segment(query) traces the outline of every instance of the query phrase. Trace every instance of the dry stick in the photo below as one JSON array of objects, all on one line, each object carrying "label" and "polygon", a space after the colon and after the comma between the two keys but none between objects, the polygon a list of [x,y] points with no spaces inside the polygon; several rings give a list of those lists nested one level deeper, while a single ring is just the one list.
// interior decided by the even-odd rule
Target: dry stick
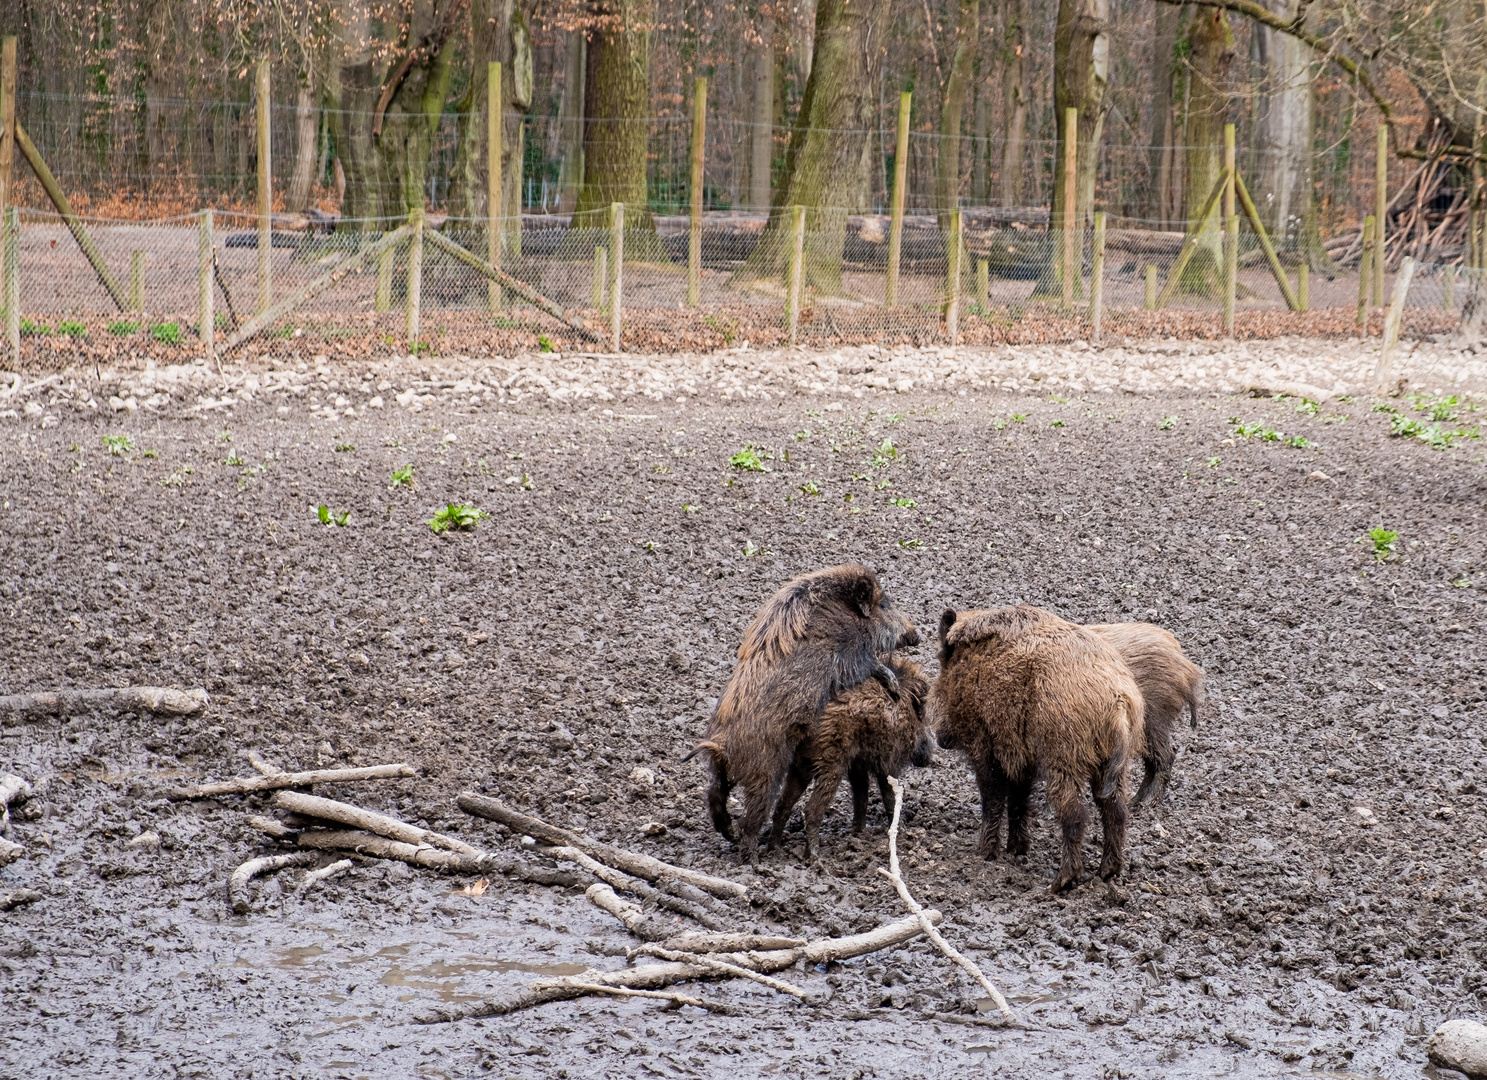
[{"label": "dry stick", "polygon": [[260,774],[268,776],[275,776],[283,774],[285,770],[271,763],[255,750],[249,750],[246,755],[251,766],[255,768]]},{"label": "dry stick", "polygon": [[93,708],[112,708],[120,711],[149,712],[161,715],[190,715],[202,711],[209,702],[207,692],[200,688],[187,691],[158,687],[135,686],[126,688],[85,690],[62,690],[0,697],[0,712],[37,713],[56,715],[70,715]]},{"label": "dry stick", "polygon": [[411,765],[399,763],[365,767],[328,769],[241,778],[175,789],[167,793],[167,797],[176,801],[308,786],[312,784],[412,777],[417,774]]},{"label": "dry stick", "polygon": [[[722,972],[705,964],[665,963],[605,973],[578,983],[571,978],[541,979],[506,997],[469,1004],[435,1008],[414,1017],[419,1023],[438,1023],[508,1014],[552,1001],[570,999],[591,992],[590,986],[595,983],[606,986],[653,989],[684,981],[723,978]],[[896,946],[919,936],[923,932],[919,916],[910,916],[868,932],[839,939],[822,939],[797,948],[750,953],[724,954],[725,961],[760,972],[779,972],[803,960],[809,965],[844,960]],[[939,911],[925,910],[922,916],[937,924],[941,918]]]},{"label": "dry stick", "polygon": [[906,907],[920,918],[923,931],[945,956],[961,967],[981,985],[1002,1014],[1010,1020],[1017,1019],[1003,996],[974,963],[951,946],[923,913],[924,909],[914,899],[900,873],[896,847],[897,833],[903,798],[903,783],[896,778],[889,777],[888,781],[895,793],[894,811],[888,835],[890,864],[888,869],[878,868],[878,872],[891,881]]},{"label": "dry stick", "polygon": [[585,894],[591,903],[619,919],[631,933],[645,941],[656,941],[665,938],[670,929],[644,912],[640,906],[619,897],[608,884],[600,882],[590,886]]},{"label": "dry stick", "polygon": [[485,854],[466,842],[415,826],[391,817],[335,800],[288,790],[280,790],[276,796],[275,805],[289,811],[358,828],[410,844],[431,846],[466,855],[477,856]]},{"label": "dry stick", "polygon": [[605,864],[657,883],[669,878],[690,884],[724,900],[747,899],[750,890],[744,885],[669,864],[649,856],[594,842],[580,835],[515,810],[491,797],[465,792],[458,797],[457,803],[464,812],[503,824],[516,831],[555,846],[573,846]]},{"label": "dry stick", "polygon": [[36,902],[42,899],[42,894],[34,890],[22,888],[0,891],[0,912],[12,910],[17,907]]},{"label": "dry stick", "polygon": [[646,945],[635,951],[635,955],[647,955],[670,961],[701,964],[715,969],[722,973],[753,981],[782,993],[790,995],[807,1002],[811,1002],[811,995],[801,988],[789,983],[715,958],[709,955],[669,949],[659,945]]},{"label": "dry stick", "polygon": [[591,993],[600,993],[618,996],[635,997],[669,1001],[681,1005],[688,1005],[716,1013],[728,1015],[736,1015],[738,1010],[731,1006],[679,994],[666,992],[635,989],[598,984],[572,983],[573,986],[582,988]]},{"label": "dry stick", "polygon": [[720,930],[724,925],[699,903],[671,895],[653,887],[648,883],[602,864],[576,848],[566,846],[549,849],[547,853],[557,858],[573,862],[608,885],[631,892],[643,900],[693,919],[710,930]]},{"label": "dry stick", "polygon": [[348,859],[342,859],[327,866],[307,873],[296,888],[294,894],[296,898],[301,897],[310,887],[319,882],[352,869],[353,863]]},{"label": "dry stick", "polygon": [[13,803],[23,802],[32,797],[33,791],[30,784],[19,776],[12,774],[0,775],[0,836],[8,834],[10,822],[9,806]]},{"label": "dry stick", "polygon": [[245,914],[251,909],[251,903],[246,892],[247,885],[252,878],[260,874],[292,866],[306,866],[318,862],[318,855],[313,852],[305,851],[252,859],[238,867],[230,877],[227,890],[230,905],[235,914]]},{"label": "dry stick", "polygon": [[661,947],[696,953],[773,951],[777,950],[804,947],[808,942],[804,939],[744,933],[702,933],[692,932],[674,936],[660,943]]}]

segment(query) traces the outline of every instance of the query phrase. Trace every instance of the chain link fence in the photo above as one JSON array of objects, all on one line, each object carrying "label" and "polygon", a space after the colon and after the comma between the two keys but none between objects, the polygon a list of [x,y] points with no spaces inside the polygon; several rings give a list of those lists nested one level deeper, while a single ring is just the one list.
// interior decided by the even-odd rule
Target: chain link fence
[{"label": "chain link fence", "polygon": [[[1061,274],[1063,234],[1049,227],[1045,209],[963,211],[964,250],[957,290],[949,283],[948,226],[931,214],[904,216],[896,276],[890,273],[891,220],[830,209],[808,215],[803,233],[799,307],[792,319],[790,220],[743,212],[705,214],[700,233],[700,271],[694,290],[689,269],[690,219],[655,215],[624,231],[617,291],[612,228],[574,226],[565,214],[499,219],[501,270],[518,284],[494,289],[488,276],[437,245],[422,243],[421,274],[412,279],[407,241],[348,270],[351,258],[403,222],[340,222],[336,230],[273,230],[265,282],[260,273],[258,218],[215,212],[210,264],[203,260],[199,215],[142,221],[79,220],[105,274],[94,267],[65,221],[47,211],[21,210],[16,281],[22,354],[102,344],[205,353],[198,331],[202,274],[211,274],[218,348],[258,312],[265,287],[272,303],[313,291],[243,346],[259,351],[286,337],[379,352],[611,351],[612,303],[620,304],[621,348],[636,351],[684,351],[754,344],[811,343],[949,343],[952,325],[961,344],[1090,339],[1094,236],[1081,238],[1082,264],[1066,305]],[[1221,247],[1200,245],[1175,286],[1170,281],[1184,236],[1138,219],[1111,219],[1104,237],[1102,335],[1109,341],[1126,336],[1223,337]],[[1241,228],[1235,330],[1239,337],[1360,334],[1357,266],[1309,275],[1308,311],[1291,312],[1254,234]],[[1418,267],[1406,301],[1403,335],[1415,337],[1452,330],[1477,271],[1431,264]],[[430,215],[426,226],[485,262],[491,222]],[[1383,297],[1364,304],[1368,332],[1379,333],[1395,274],[1389,273]],[[410,281],[416,281],[417,331],[410,330]],[[336,272],[341,277],[317,292],[311,287]]]}]

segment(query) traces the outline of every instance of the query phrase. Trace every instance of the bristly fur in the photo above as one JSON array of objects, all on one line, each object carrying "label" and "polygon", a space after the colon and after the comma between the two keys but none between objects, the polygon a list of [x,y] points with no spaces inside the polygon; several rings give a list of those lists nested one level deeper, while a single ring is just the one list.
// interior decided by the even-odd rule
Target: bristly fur
[{"label": "bristly fur", "polygon": [[871,569],[856,563],[811,572],[789,582],[767,601],[745,634],[736,665],[712,715],[707,732],[713,775],[707,794],[713,825],[726,837],[734,835],[726,798],[734,782],[744,785],[745,813],[738,840],[742,857],[756,861],[759,833],[781,792],[798,746],[810,735],[828,702],[835,696],[874,678],[891,687],[895,677],[881,660],[899,646],[918,643],[917,629],[889,602]]},{"label": "bristly fur", "polygon": [[1197,727],[1198,703],[1204,680],[1203,671],[1186,658],[1177,639],[1167,630],[1149,623],[1094,624],[1088,627],[1115,647],[1129,668],[1143,696],[1145,708],[1144,778],[1133,801],[1137,805],[1152,801],[1160,803],[1167,787],[1176,754],[1171,735],[1185,706],[1190,710],[1192,726]]},{"label": "bristly fur", "polygon": [[899,777],[907,766],[925,767],[930,763],[935,747],[923,713],[929,685],[917,663],[897,654],[884,661],[895,677],[896,691],[877,679],[870,679],[831,700],[810,737],[799,745],[775,811],[770,846],[779,844],[791,812],[809,783],[814,784],[803,814],[808,857],[814,860],[819,854],[819,828],[844,776],[849,779],[853,795],[853,833],[862,833],[865,824],[869,777],[876,777],[886,805],[893,803],[887,777]]},{"label": "bristly fur", "polygon": [[1025,854],[1028,844],[1028,795],[1039,774],[1046,780],[1048,801],[1063,828],[1063,853],[1055,890],[1076,882],[1084,869],[1080,848],[1086,817],[1082,791],[1088,783],[1100,808],[1104,827],[1104,854],[1100,871],[1107,880],[1122,868],[1126,825],[1125,771],[1128,760],[1143,747],[1143,703],[1135,680],[1115,649],[1097,634],[1028,604],[1012,608],[944,614],[941,621],[941,673],[930,693],[928,709],[941,747],[961,749],[976,774],[983,804],[979,852],[989,860],[1000,855],[1002,813],[1007,812],[1010,853]]}]

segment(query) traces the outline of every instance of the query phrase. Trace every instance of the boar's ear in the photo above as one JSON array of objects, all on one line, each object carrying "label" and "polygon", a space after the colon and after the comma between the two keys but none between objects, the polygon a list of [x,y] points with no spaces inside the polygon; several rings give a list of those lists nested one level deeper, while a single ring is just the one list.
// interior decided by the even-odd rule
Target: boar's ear
[{"label": "boar's ear", "polygon": [[881,596],[876,580],[872,573],[865,570],[853,574],[842,581],[842,600],[868,620],[873,618]]},{"label": "boar's ear", "polygon": [[939,636],[943,642],[950,629],[955,623],[957,618],[957,614],[954,609],[947,608],[943,612],[940,619],[939,630]]}]

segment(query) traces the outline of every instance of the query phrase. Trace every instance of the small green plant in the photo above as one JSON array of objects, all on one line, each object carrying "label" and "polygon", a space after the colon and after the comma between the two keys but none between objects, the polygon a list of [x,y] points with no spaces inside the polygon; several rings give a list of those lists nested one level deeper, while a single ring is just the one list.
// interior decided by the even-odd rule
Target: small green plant
[{"label": "small green plant", "polygon": [[108,332],[113,335],[122,337],[132,335],[140,331],[141,323],[137,321],[125,320],[116,320],[110,322],[107,327]]},{"label": "small green plant", "polygon": [[809,481],[799,486],[800,493],[810,496],[819,496],[821,493],[820,488],[812,481]]},{"label": "small green plant", "polygon": [[1221,462],[1221,457],[1217,456],[1212,456],[1207,459],[1208,468],[1217,468]]},{"label": "small green plant", "polygon": [[532,490],[534,486],[534,482],[528,473],[523,472],[520,476],[510,476],[506,478],[505,483],[509,485],[515,485],[519,486],[525,490]]},{"label": "small green plant", "polygon": [[772,556],[773,553],[757,546],[750,540],[746,540],[742,550],[745,557],[749,557],[762,556],[767,557]]},{"label": "small green plant", "polygon": [[353,452],[357,449],[354,444],[343,442],[338,442],[333,449],[338,453],[349,452]]},{"label": "small green plant", "polygon": [[892,414],[888,414],[883,417],[884,421],[889,424],[895,424],[901,422],[903,419],[903,415],[894,413]]},{"label": "small green plant", "polygon": [[1370,529],[1366,537],[1360,537],[1358,543],[1371,543],[1371,552],[1376,561],[1385,561],[1395,556],[1395,549],[1399,535],[1397,531],[1379,527],[1375,527]]},{"label": "small green plant", "polygon": [[689,514],[694,514],[698,512],[700,508],[694,504],[684,503],[682,508],[684,513]]},{"label": "small green plant", "polygon": [[874,468],[881,468],[886,466],[892,461],[899,457],[900,452],[894,445],[891,439],[885,438],[875,451],[869,465]]},{"label": "small green plant", "polygon": [[390,487],[394,488],[401,487],[415,488],[414,466],[410,463],[399,467],[393,470],[390,477]]},{"label": "small green plant", "polygon": [[1068,397],[1055,393],[1051,393],[1047,400],[1052,403],[1059,404],[1064,404],[1068,403],[1070,399]]},{"label": "small green plant", "polygon": [[458,504],[450,503],[436,512],[427,524],[435,534],[443,534],[453,530],[473,530],[479,521],[489,515],[470,504]]},{"label": "small green plant", "polygon": [[58,324],[57,331],[60,334],[71,337],[87,337],[87,328],[83,323],[75,320],[63,320]]},{"label": "small green plant", "polygon": [[121,456],[135,449],[135,444],[131,436],[124,434],[119,435],[105,435],[101,437],[101,442],[111,455]]},{"label": "small green plant", "polygon": [[901,497],[897,497],[889,500],[890,505],[902,508],[909,509],[917,507],[917,502],[911,498]]},{"label": "small green plant", "polygon": [[1296,412],[1315,416],[1318,412],[1318,404],[1308,399],[1303,398],[1300,404],[1296,408]]},{"label": "small green plant", "polygon": [[906,550],[913,550],[923,548],[923,541],[916,539],[902,539],[897,542],[899,547]]},{"label": "small green plant", "polygon": [[764,461],[770,456],[762,453],[752,444],[748,444],[740,451],[729,458],[729,464],[734,468],[749,471],[763,472],[770,471],[770,467]]},{"label": "small green plant", "polygon": [[1057,428],[1067,427],[1064,419],[1056,419],[1050,423],[1050,427]]},{"label": "small green plant", "polygon": [[1175,415],[1165,415],[1158,425],[1160,431],[1170,430],[1175,426],[1179,418]]},{"label": "small green plant", "polygon": [[1028,419],[1027,414],[1017,413],[1013,413],[1009,418],[1011,422],[1018,423],[1023,423]]},{"label": "small green plant", "polygon": [[178,345],[182,340],[182,330],[180,324],[175,322],[154,325],[151,329],[151,336],[158,342],[170,345]]},{"label": "small green plant", "polygon": [[143,452],[141,456],[148,459],[155,459],[159,457],[158,451],[152,449],[148,449]]},{"label": "small green plant", "polygon": [[426,341],[414,341],[410,347],[410,353],[415,356],[420,356],[430,354],[432,350],[431,344]]},{"label": "small green plant", "polygon": [[551,353],[555,351],[553,343],[549,337],[544,334],[539,334],[538,341],[539,352],[544,353]]},{"label": "small green plant", "polygon": [[44,323],[39,323],[35,322],[23,316],[20,320],[20,333],[24,336],[47,336],[52,332],[50,327]]},{"label": "small green plant", "polygon": [[223,461],[224,465],[231,467],[238,467],[243,466],[247,463],[234,451]]},{"label": "small green plant", "polygon": [[1463,575],[1452,581],[1452,586],[1459,588],[1470,588],[1474,582],[1468,577]]},{"label": "small green plant", "polygon": [[656,474],[667,474],[671,472],[671,468],[663,464],[657,464],[652,466],[652,472]]},{"label": "small green plant", "polygon": [[317,514],[319,521],[323,524],[328,526],[333,525],[339,527],[345,527],[349,522],[349,511],[337,514],[324,504],[312,508]]},{"label": "small green plant", "polygon": [[1314,449],[1317,445],[1302,435],[1297,435],[1285,440],[1285,445],[1293,448],[1302,449]]}]

